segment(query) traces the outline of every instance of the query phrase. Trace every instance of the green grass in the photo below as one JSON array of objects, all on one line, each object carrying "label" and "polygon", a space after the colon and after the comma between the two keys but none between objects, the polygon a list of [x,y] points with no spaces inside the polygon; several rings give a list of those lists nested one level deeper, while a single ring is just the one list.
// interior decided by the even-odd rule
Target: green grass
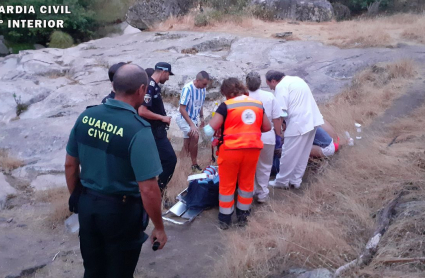
[{"label": "green grass", "polygon": [[6,44],[8,48],[12,48],[12,52],[13,54],[17,54],[20,52],[18,51],[27,50],[31,50],[35,49],[33,44],[29,43],[11,43],[7,42]]}]

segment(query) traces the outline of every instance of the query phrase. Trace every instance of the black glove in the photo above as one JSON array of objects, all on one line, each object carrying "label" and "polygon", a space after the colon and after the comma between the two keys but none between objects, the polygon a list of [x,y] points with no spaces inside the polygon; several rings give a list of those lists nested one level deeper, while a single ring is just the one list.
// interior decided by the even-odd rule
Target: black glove
[{"label": "black glove", "polygon": [[70,197],[69,200],[68,205],[69,203],[69,208],[70,212],[76,213],[77,215],[78,211],[78,206],[79,200],[82,190],[82,186],[81,184],[75,188]]}]

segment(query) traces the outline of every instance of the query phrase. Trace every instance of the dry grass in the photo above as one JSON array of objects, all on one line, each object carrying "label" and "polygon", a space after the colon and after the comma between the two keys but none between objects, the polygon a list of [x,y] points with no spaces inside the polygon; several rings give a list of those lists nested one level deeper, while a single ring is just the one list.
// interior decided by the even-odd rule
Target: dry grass
[{"label": "dry grass", "polygon": [[54,229],[58,227],[62,227],[65,220],[72,214],[69,210],[68,204],[69,194],[68,190],[65,186],[61,188],[58,188],[41,191],[37,191],[35,194],[35,198],[37,202],[50,203],[52,208],[51,212],[47,216],[44,220],[45,223],[49,228]]},{"label": "dry grass", "polygon": [[10,157],[8,151],[3,149],[0,149],[0,171],[7,173],[8,173],[11,171],[24,165],[24,162],[20,160],[13,157]]},{"label": "dry grass", "polygon": [[424,43],[425,37],[424,29],[425,27],[425,14],[420,15],[408,14],[398,14],[390,16],[380,17],[370,19],[366,18],[357,20],[340,22],[337,24],[329,26],[325,30],[332,35],[329,39],[329,43],[340,47],[349,48],[378,47],[393,45],[401,41],[406,40],[422,43]]},{"label": "dry grass", "polygon": [[272,37],[275,33],[291,31],[294,37],[303,40],[316,40],[328,44],[344,48],[384,47],[395,46],[400,42],[413,44],[418,43],[425,43],[425,14],[400,14],[371,18],[360,18],[355,20],[338,22],[325,22],[321,23],[299,22],[296,26],[287,21],[277,21],[271,22],[261,20],[250,15],[240,16],[224,16],[216,18],[208,18],[208,26],[198,27],[195,26],[196,11],[182,17],[172,17],[152,29],[156,31],[169,31],[167,30],[184,31],[222,32],[255,37]]},{"label": "dry grass", "polygon": [[415,70],[415,63],[411,60],[402,60],[392,63],[378,64],[359,73],[354,77],[351,85],[329,102],[319,107],[323,115],[336,129],[337,133],[342,135],[345,131],[354,132],[354,121],[363,125],[367,125],[377,116],[381,114],[391,105],[393,100],[399,96],[405,93],[406,84],[417,74]]},{"label": "dry grass", "polygon": [[[217,261],[215,277],[263,277],[281,272],[291,267],[316,268],[324,267],[333,270],[357,257],[362,251],[374,228],[374,215],[402,190],[411,190],[412,185],[421,189],[409,195],[425,197],[424,179],[425,171],[416,158],[424,151],[425,121],[418,125],[418,119],[424,116],[424,112],[420,112],[418,116],[406,118],[403,123],[407,133],[414,129],[415,139],[410,145],[399,144],[396,149],[387,147],[395,131],[381,136],[376,135],[369,141],[364,140],[352,148],[343,148],[338,155],[323,169],[323,173],[310,180],[302,191],[275,190],[272,195],[272,201],[267,205],[254,208],[254,214],[248,226],[242,230],[231,230],[224,234],[226,245],[223,256]],[[404,93],[408,83],[404,76],[414,76],[414,70],[410,61],[401,61],[397,63],[375,66],[360,73],[353,81],[353,85],[322,108],[323,114],[340,130],[352,129],[355,120],[367,125],[387,108],[396,97]],[[361,271],[362,277],[380,277],[381,270],[372,267]],[[388,271],[388,277],[397,277],[397,268]],[[407,269],[413,276],[420,272],[420,268]],[[397,257],[401,251],[393,248],[393,256]],[[410,232],[423,226],[411,225]],[[406,247],[418,250],[417,246],[408,245],[406,240]],[[359,272],[348,274],[352,277],[359,277]],[[406,227],[406,222],[398,224],[399,228]],[[408,150],[414,150],[415,154],[409,154]],[[420,240],[425,240],[423,233]]]}]

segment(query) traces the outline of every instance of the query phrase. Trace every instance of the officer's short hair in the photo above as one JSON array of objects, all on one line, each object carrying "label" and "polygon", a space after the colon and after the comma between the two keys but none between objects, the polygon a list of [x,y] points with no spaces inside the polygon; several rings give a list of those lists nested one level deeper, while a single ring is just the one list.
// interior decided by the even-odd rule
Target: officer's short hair
[{"label": "officer's short hair", "polygon": [[196,80],[210,80],[210,78],[209,74],[205,71],[203,71],[199,72],[196,76]]},{"label": "officer's short hair", "polygon": [[126,64],[127,63],[121,62],[116,64],[115,64],[110,67],[108,71],[108,72],[109,79],[112,83],[114,75],[118,69],[122,66]]},{"label": "officer's short hair", "polygon": [[273,70],[269,70],[266,74],[266,80],[270,82],[270,81],[274,80],[276,81],[280,81],[286,75],[282,72]]},{"label": "officer's short hair", "polygon": [[145,70],[148,76],[148,78],[152,78],[151,77],[153,74],[155,70],[152,68],[146,68]]},{"label": "officer's short hair", "polygon": [[259,89],[261,84],[261,77],[259,73],[254,71],[253,71],[249,73],[248,74],[246,77],[246,84],[249,90],[249,91],[253,92]]},{"label": "officer's short hair", "polygon": [[136,65],[127,65],[120,67],[117,71],[114,76],[113,83],[114,91],[118,94],[132,95],[143,85],[147,86],[148,82],[148,78],[146,73],[144,69]]}]

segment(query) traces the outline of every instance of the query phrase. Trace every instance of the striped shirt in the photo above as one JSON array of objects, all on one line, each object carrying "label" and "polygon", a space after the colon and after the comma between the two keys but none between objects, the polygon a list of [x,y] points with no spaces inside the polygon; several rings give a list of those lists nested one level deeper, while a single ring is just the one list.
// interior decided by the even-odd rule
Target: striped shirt
[{"label": "striped shirt", "polygon": [[[196,88],[193,82],[193,81],[184,86],[181,93],[180,104],[180,105],[184,105],[186,106],[186,110],[191,120],[195,123],[197,123],[197,120],[204,102],[205,101],[206,89],[200,89]],[[182,117],[181,114],[180,117]]]}]

